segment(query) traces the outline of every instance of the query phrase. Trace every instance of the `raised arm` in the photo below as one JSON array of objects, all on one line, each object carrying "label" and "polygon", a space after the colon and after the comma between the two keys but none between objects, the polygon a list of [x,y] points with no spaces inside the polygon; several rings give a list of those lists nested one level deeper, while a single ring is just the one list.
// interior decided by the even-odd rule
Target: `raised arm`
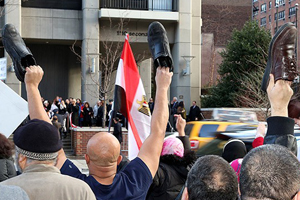
[{"label": "raised arm", "polygon": [[[27,94],[29,113],[31,119],[38,119],[43,120],[51,124],[52,124],[51,121],[48,116],[44,109],[43,105],[41,101],[41,96],[38,87],[39,84],[42,79],[44,73],[41,67],[39,66],[31,66],[26,68],[25,78],[25,82]],[[65,153],[64,152],[62,148],[59,152],[59,155],[57,160],[57,164],[56,166],[60,169],[65,161],[66,159]]]},{"label": "raised arm", "polygon": [[162,150],[163,142],[169,116],[167,92],[170,85],[173,73],[169,72],[169,68],[158,67],[156,75],[156,87],[157,85],[155,104],[151,122],[151,133],[147,139],[144,142],[139,152],[138,157],[143,160],[143,162],[148,166],[153,178],[158,168],[160,155]]},{"label": "raised arm", "polygon": [[36,119],[43,120],[49,123],[51,123],[51,122],[47,114],[44,109],[43,105],[41,101],[41,96],[38,88],[39,84],[42,79],[44,73],[41,67],[39,66],[31,66],[26,68],[25,79],[25,83],[27,94],[28,103],[29,113],[31,119]]}]

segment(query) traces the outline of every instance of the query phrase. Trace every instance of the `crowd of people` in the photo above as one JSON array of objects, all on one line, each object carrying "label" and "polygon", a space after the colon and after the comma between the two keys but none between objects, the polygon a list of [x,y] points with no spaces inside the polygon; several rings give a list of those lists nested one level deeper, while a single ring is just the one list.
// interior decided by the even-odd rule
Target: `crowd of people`
[{"label": "crowd of people", "polygon": [[[100,132],[94,135],[88,142],[86,149],[85,160],[89,170],[89,175],[83,174],[65,155],[57,129],[52,123],[58,113],[69,112],[67,104],[76,108],[77,112],[76,116],[80,124],[79,110],[84,113],[81,121],[89,126],[90,120],[95,113],[86,101],[80,109],[75,99],[70,99],[65,102],[58,97],[51,104],[46,100],[42,103],[38,87],[44,73],[40,66],[31,66],[26,68],[25,83],[27,93],[29,113],[31,120],[16,130],[13,137],[14,147],[4,136],[0,136],[0,199],[40,200],[38,199],[103,200],[181,199],[186,200],[277,200],[300,199],[300,163],[297,157],[297,143],[294,133],[294,120],[288,117],[288,105],[293,93],[290,80],[285,80],[277,75],[267,72],[264,76],[267,80],[267,93],[271,107],[271,116],[267,120],[267,132],[263,123],[258,125],[256,137],[252,144],[252,150],[247,149],[244,143],[238,139],[228,141],[224,146],[222,156],[212,155],[203,156],[197,159],[190,147],[189,139],[185,134],[184,129],[186,124],[184,102],[178,102],[176,96],[169,106],[167,94],[173,74],[168,67],[157,67],[155,80],[157,89],[153,109],[151,124],[151,133],[141,146],[137,157],[130,161],[120,154],[120,141],[115,135],[107,132]],[[286,44],[293,35],[285,34],[294,27],[290,25],[281,27],[270,49],[276,48],[283,52],[274,58],[271,54],[268,58],[281,61],[295,52],[277,46]],[[173,136],[165,137],[166,128],[171,110],[179,136]],[[195,101],[190,109],[189,118],[197,120],[200,116]],[[16,171],[11,160],[13,148],[15,152],[15,159]],[[286,67],[282,63],[275,66],[280,69]],[[84,115],[88,115],[89,119],[84,122]],[[52,121],[50,110],[54,113]],[[96,105],[101,108],[101,101]],[[101,110],[97,109],[97,116]],[[72,107],[71,113],[75,113]]]}]

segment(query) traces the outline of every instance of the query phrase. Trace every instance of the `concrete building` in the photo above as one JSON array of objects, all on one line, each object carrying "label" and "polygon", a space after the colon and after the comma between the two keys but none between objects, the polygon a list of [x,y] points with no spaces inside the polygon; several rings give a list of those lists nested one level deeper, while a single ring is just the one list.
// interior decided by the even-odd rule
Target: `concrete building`
[{"label": "concrete building", "polygon": [[[93,106],[99,97],[99,86],[104,81],[99,79],[99,58],[105,58],[105,42],[111,42],[112,46],[124,41],[124,31],[130,34],[130,42],[134,54],[145,52],[143,61],[139,65],[140,72],[148,99],[151,95],[151,81],[153,77],[152,63],[147,42],[147,27],[153,21],[159,21],[166,27],[174,60],[174,74],[170,92],[170,98],[176,96],[185,101],[188,107],[192,100],[200,101],[201,90],[201,1],[197,0],[106,0],[32,0],[28,1],[14,0],[5,0],[1,7],[4,11],[0,21],[1,27],[6,23],[11,23],[15,25],[36,59],[39,65],[43,67],[45,74],[40,87],[43,98],[51,100],[56,96],[80,98],[89,101]],[[8,61],[8,67],[6,83],[17,92],[26,98],[24,88],[16,78],[11,67],[11,61]],[[113,75],[110,88],[112,89],[115,81]],[[124,23],[120,29],[120,19]],[[190,61],[191,57],[193,60],[189,63],[184,60]],[[7,56],[2,50],[2,55]],[[117,60],[115,67],[119,64]]]},{"label": "concrete building", "polygon": [[[217,83],[218,76],[218,72],[219,66],[222,61],[222,58],[219,53],[224,50],[228,40],[231,38],[232,32],[234,28],[240,30],[244,24],[247,20],[251,19],[252,9],[252,5],[251,0],[202,0],[202,17],[203,21],[202,30],[202,58],[201,64],[202,68],[201,83],[202,89],[209,88]],[[205,94],[205,91],[202,92]]]},{"label": "concrete building", "polygon": [[[284,24],[288,22],[291,22],[295,24],[297,28],[297,29],[299,33],[298,22],[298,5],[300,4],[300,0],[253,0],[253,19],[257,21],[261,27],[263,27],[270,31],[272,36],[276,33],[276,29],[277,30]],[[297,56],[297,61],[299,64],[299,56]],[[299,46],[299,39],[298,41],[298,45],[296,46]],[[297,53],[299,55],[298,50]]]}]

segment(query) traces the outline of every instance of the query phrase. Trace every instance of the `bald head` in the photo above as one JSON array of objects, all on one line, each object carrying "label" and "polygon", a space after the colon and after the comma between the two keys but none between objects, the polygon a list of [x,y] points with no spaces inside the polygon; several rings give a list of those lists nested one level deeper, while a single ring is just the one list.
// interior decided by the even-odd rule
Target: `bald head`
[{"label": "bald head", "polygon": [[87,154],[92,162],[96,165],[102,167],[106,167],[111,166],[116,164],[119,156],[120,154],[120,144],[116,137],[109,133],[105,132],[100,132],[93,136],[89,141],[87,145]]}]

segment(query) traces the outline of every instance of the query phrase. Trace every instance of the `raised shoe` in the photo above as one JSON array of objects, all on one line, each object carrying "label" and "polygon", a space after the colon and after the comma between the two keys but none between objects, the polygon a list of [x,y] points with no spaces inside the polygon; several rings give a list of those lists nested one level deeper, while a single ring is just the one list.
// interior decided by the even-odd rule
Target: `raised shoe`
[{"label": "raised shoe", "polygon": [[154,61],[154,65],[156,68],[160,66],[164,67],[168,67],[171,69],[168,71],[173,71],[173,62],[172,57],[170,51],[169,41],[168,40],[166,31],[163,25],[156,21],[150,24],[148,28],[148,45]]},{"label": "raised shoe", "polygon": [[32,65],[36,65],[36,62],[32,54],[28,48],[26,46],[24,42],[14,25],[10,24],[7,24],[3,27],[2,32],[2,39],[3,45],[5,49],[11,58],[13,62],[15,73],[20,82],[24,82],[24,78],[25,74],[26,73],[25,68],[30,66]]}]

